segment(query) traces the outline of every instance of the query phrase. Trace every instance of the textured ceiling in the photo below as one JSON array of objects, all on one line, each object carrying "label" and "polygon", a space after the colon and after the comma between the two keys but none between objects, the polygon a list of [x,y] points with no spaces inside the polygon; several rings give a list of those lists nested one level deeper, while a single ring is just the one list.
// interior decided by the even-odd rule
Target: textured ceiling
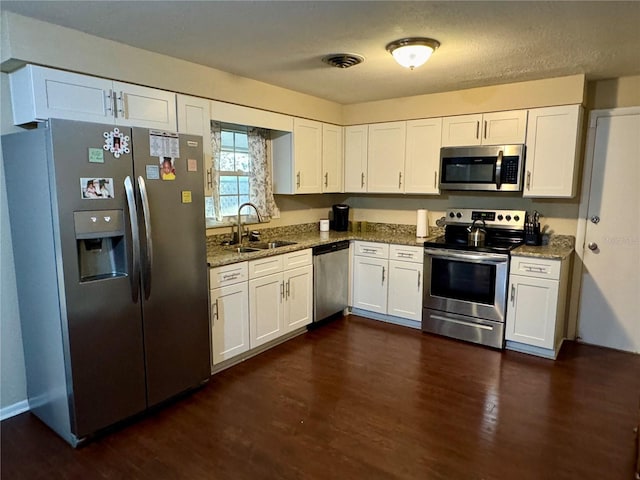
[{"label": "textured ceiling", "polygon": [[[124,43],[345,104],[575,74],[586,74],[589,80],[640,74],[640,2],[526,2],[522,1],[498,2],[304,1],[134,1],[3,1],[0,8]],[[427,64],[413,71],[399,67],[385,48],[386,43],[406,36],[428,36],[442,43]],[[347,69],[333,68],[321,62],[322,55],[351,51],[366,57],[363,64]]]}]

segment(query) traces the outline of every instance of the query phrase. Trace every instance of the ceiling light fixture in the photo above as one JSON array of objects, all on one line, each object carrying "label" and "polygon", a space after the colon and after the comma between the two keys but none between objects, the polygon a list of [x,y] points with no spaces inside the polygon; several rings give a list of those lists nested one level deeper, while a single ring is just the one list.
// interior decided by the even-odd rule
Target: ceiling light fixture
[{"label": "ceiling light fixture", "polygon": [[428,38],[416,37],[412,38],[406,38],[394,41],[390,43],[386,46],[386,50],[390,52],[398,63],[402,66],[412,70],[416,67],[420,66],[426,62],[434,51],[441,45],[437,40]]}]

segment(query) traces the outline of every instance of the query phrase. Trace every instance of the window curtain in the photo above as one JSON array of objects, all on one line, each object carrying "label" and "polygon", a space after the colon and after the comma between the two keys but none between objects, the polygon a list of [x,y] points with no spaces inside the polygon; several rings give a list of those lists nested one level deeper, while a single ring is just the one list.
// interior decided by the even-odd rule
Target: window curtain
[{"label": "window curtain", "polygon": [[277,211],[277,207],[273,195],[272,177],[267,145],[269,134],[268,130],[260,128],[248,127],[248,141],[249,155],[251,164],[250,187],[250,199],[257,207],[264,220],[270,220]]},{"label": "window curtain", "polygon": [[220,200],[220,166],[221,144],[221,126],[220,122],[211,121],[211,142],[213,162],[212,182],[213,210],[215,220],[221,223],[222,219]]}]

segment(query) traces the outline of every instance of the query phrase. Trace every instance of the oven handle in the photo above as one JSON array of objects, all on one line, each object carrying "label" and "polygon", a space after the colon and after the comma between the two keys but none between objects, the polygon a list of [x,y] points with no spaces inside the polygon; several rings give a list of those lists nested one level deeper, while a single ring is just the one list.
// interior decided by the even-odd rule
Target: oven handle
[{"label": "oven handle", "polygon": [[449,250],[437,249],[431,249],[425,248],[425,255],[428,255],[434,258],[453,259],[457,260],[477,262],[488,263],[504,263],[508,262],[508,256],[497,254],[479,254],[468,252],[461,253],[459,252],[453,252]]}]

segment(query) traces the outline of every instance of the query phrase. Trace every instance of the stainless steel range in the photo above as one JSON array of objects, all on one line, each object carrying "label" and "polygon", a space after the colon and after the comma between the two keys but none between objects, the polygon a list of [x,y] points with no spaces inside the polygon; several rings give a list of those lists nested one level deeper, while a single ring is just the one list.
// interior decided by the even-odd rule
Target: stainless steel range
[{"label": "stainless steel range", "polygon": [[422,331],[448,336],[497,348],[504,348],[504,325],[507,301],[507,292],[510,251],[524,242],[525,211],[507,210],[452,209],[446,212],[445,234],[432,241],[425,242],[424,273],[425,278],[422,325]]}]

